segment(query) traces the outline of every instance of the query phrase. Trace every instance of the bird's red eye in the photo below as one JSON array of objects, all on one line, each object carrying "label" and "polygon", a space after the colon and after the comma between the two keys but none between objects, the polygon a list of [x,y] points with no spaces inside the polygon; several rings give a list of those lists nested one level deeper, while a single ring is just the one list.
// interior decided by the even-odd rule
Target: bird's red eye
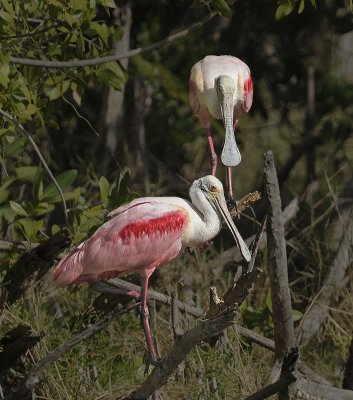
[{"label": "bird's red eye", "polygon": [[209,189],[210,189],[211,192],[216,192],[217,190],[217,186],[215,185],[210,185]]}]

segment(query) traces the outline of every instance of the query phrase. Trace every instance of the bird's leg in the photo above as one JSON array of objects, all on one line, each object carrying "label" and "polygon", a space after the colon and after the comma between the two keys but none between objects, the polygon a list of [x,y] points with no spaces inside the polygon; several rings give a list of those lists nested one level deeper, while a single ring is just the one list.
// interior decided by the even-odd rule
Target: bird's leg
[{"label": "bird's leg", "polygon": [[238,201],[234,200],[233,192],[232,179],[232,167],[227,167],[227,205],[231,208],[235,208],[237,212],[237,214],[239,219],[239,212],[237,202]]},{"label": "bird's leg", "polygon": [[211,129],[210,127],[206,127],[205,130],[206,130],[207,138],[209,146],[211,158],[210,162],[211,168],[211,175],[215,176],[216,175],[217,161],[217,156],[215,151],[212,137],[211,133]]},{"label": "bird's leg", "polygon": [[141,290],[141,302],[142,300],[141,309],[141,319],[146,338],[149,355],[151,360],[150,361],[152,365],[157,366],[161,365],[161,361],[157,354],[154,343],[151,333],[149,322],[149,311],[147,303],[148,285],[149,275],[145,274],[147,275],[142,275]]}]

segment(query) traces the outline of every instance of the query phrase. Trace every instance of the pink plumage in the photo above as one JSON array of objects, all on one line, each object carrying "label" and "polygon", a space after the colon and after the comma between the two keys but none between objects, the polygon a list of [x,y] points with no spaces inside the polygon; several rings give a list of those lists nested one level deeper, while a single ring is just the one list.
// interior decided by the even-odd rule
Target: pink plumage
[{"label": "pink plumage", "polygon": [[213,118],[218,119],[222,119],[225,127],[225,140],[221,157],[223,164],[227,166],[228,194],[229,199],[233,199],[231,176],[231,167],[238,165],[241,161],[241,156],[234,136],[234,132],[240,117],[249,111],[252,105],[253,97],[253,85],[249,67],[242,61],[238,58],[226,55],[218,56],[210,55],[195,64],[191,70],[189,82],[189,98],[191,107],[206,132],[211,155],[211,174],[215,176],[217,165],[217,156],[214,147],[211,132],[211,121]]},{"label": "pink plumage", "polygon": [[131,272],[148,271],[150,275],[155,268],[170,261],[176,257],[182,248],[181,238],[188,221],[187,214],[167,204],[158,204],[142,200],[121,211],[117,210],[118,214],[98,229],[92,237],[82,243],[63,259],[56,268],[54,272],[54,278],[61,287],[72,283],[93,282],[111,278]]},{"label": "pink plumage", "polygon": [[[156,268],[174,260],[187,245],[199,245],[212,239],[221,229],[221,216],[225,219],[245,259],[249,262],[251,255],[233,222],[226,206],[222,184],[218,179],[212,176],[206,176],[195,181],[189,190],[192,203],[177,197],[148,197],[135,200],[124,206],[120,207],[111,213],[112,218],[104,224],[88,239],[73,250],[58,264],[53,273],[54,278],[60,287],[73,283],[94,282],[104,280],[134,272],[140,272],[142,279],[141,292],[140,296],[142,304],[141,309],[141,316],[151,359],[154,364],[159,363],[149,326],[147,301],[148,281],[150,276]],[[125,293],[136,297],[136,292]]]}]

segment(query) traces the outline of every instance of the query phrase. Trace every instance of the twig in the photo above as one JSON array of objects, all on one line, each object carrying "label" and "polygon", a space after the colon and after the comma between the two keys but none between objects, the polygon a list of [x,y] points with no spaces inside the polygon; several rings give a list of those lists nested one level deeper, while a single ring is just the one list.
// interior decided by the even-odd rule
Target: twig
[{"label": "twig", "polygon": [[27,137],[29,141],[32,145],[40,160],[44,168],[57,189],[62,201],[65,221],[65,222],[68,227],[68,215],[66,203],[62,190],[60,186],[52,173],[41,152],[30,134],[17,119],[10,114],[0,108],[0,114],[1,114],[15,124]]},{"label": "twig", "polygon": [[35,386],[39,381],[39,379],[45,368],[47,368],[50,364],[56,360],[64,353],[80,342],[87,339],[101,331],[115,319],[121,315],[124,314],[137,307],[141,303],[137,303],[132,306],[121,309],[117,309],[111,312],[101,319],[101,320],[78,333],[48,353],[42,360],[37,363],[24,380],[15,390],[15,391],[4,397],[4,400],[22,400],[26,395],[30,393]]},{"label": "twig", "polygon": [[93,59],[64,61],[54,61],[40,60],[17,57],[10,56],[10,61],[16,64],[27,65],[39,67],[54,68],[73,68],[97,65],[132,57],[141,54],[145,53],[170,43],[185,36],[191,32],[200,28],[218,14],[217,12],[211,12],[198,22],[192,25],[187,28],[170,35],[159,41],[143,48],[137,48],[124,53],[111,55]]},{"label": "twig", "polygon": [[259,191],[255,191],[248,194],[238,201],[237,208],[234,207],[234,208],[230,210],[230,213],[233,218],[237,217],[239,215],[248,208],[261,199],[261,194]]},{"label": "twig", "polygon": [[284,233],[284,227],[278,181],[272,151],[265,152],[265,165],[264,169],[266,198],[267,206],[267,232],[268,254],[269,271],[273,312],[276,353],[277,359],[282,359],[287,350],[294,345],[294,327],[292,317],[292,310],[288,279],[286,245]]}]

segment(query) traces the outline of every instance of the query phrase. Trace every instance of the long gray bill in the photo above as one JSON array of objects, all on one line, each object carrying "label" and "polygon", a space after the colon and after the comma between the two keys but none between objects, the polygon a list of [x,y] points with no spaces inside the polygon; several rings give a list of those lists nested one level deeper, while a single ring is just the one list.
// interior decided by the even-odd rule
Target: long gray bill
[{"label": "long gray bill", "polygon": [[251,259],[251,254],[247,246],[236,227],[228,210],[225,200],[223,196],[217,196],[215,202],[219,211],[221,215],[225,221],[233,236],[240,251],[243,258],[249,263]]}]

